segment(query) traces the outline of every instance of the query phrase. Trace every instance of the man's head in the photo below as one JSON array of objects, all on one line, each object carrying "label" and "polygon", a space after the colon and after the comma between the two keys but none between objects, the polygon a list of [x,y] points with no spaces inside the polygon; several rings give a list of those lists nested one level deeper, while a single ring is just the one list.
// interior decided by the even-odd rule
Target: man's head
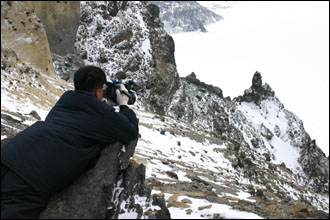
[{"label": "man's head", "polygon": [[75,73],[74,76],[74,85],[76,90],[80,90],[92,92],[97,98],[101,100],[103,96],[103,86],[106,82],[106,76],[103,70],[97,67],[93,66],[87,66],[79,68]]}]

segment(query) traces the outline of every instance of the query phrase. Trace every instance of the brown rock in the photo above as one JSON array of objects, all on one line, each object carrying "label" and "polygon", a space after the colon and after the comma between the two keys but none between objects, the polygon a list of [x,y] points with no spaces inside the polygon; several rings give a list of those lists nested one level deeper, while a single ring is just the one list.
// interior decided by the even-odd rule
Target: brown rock
[{"label": "brown rock", "polygon": [[177,197],[180,195],[177,194],[172,195],[171,197],[169,197],[167,206],[168,208],[171,207],[184,208],[188,208],[191,207],[184,202],[182,200],[181,202],[177,201]]},{"label": "brown rock", "polygon": [[304,204],[295,204],[291,206],[292,211],[296,217],[300,217],[302,213],[305,213],[308,217],[309,215],[308,206]]},{"label": "brown rock", "polygon": [[210,204],[210,205],[198,207],[198,210],[202,210],[211,208],[212,206],[212,204]]},{"label": "brown rock", "polygon": [[193,211],[191,209],[187,209],[185,210],[187,215],[190,215]]},{"label": "brown rock", "polygon": [[74,53],[74,43],[77,30],[79,25],[80,15],[80,1],[26,1],[24,4],[34,9],[35,13],[38,17],[45,28],[51,52],[61,55],[65,55],[69,53]]},{"label": "brown rock", "polygon": [[184,198],[186,199],[182,199],[181,202],[186,203],[192,204],[191,203],[193,202],[191,200]]},{"label": "brown rock", "polygon": [[[55,74],[52,61],[49,45],[46,33],[44,27],[37,23],[38,19],[33,9],[26,4],[26,2],[20,1],[11,1],[11,8],[8,4],[4,4],[1,8],[1,48],[8,48],[14,51],[17,55],[18,60],[25,63],[29,62],[33,64],[37,69],[43,72],[47,67],[49,71],[48,70],[47,74]],[[15,31],[11,31],[10,28],[11,26],[6,24],[4,17],[8,17],[12,23],[12,26],[14,26]],[[26,22],[27,20],[26,12],[29,12],[30,16],[31,22]],[[22,20],[26,24],[24,25],[20,24]]]},{"label": "brown rock", "polygon": [[40,120],[41,120],[41,118],[38,113],[34,110],[33,109],[30,113],[30,115],[34,117],[35,119]]}]

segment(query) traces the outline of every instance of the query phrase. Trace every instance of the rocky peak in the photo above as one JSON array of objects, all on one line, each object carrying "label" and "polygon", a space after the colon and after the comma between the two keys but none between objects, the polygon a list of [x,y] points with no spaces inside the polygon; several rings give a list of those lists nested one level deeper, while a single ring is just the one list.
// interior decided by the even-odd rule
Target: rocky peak
[{"label": "rocky peak", "polygon": [[190,83],[197,85],[199,87],[203,88],[212,93],[214,93],[220,97],[220,98],[224,98],[223,97],[222,89],[219,88],[215,86],[209,85],[203,82],[202,82],[198,79],[197,78],[195,73],[193,71],[191,74],[182,79]]},{"label": "rocky peak", "polygon": [[186,78],[197,78],[195,73],[193,71],[190,75],[186,76]]},{"label": "rocky peak", "polygon": [[262,89],[262,78],[261,74],[257,71],[256,71],[253,77],[252,82],[252,88],[257,91]]},{"label": "rocky peak", "polygon": [[266,83],[263,85],[262,81],[262,77],[260,73],[257,70],[253,76],[252,82],[252,86],[248,89],[244,91],[244,95],[242,96],[238,96],[235,100],[239,102],[253,102],[258,105],[265,99],[275,97],[275,93],[270,86]]}]

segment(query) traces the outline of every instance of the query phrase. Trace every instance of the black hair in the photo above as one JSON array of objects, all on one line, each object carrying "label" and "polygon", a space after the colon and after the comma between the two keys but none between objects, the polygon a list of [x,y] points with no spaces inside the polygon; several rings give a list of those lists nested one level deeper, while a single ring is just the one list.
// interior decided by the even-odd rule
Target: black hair
[{"label": "black hair", "polygon": [[103,86],[106,82],[106,76],[103,70],[95,66],[85,66],[80,68],[75,72],[74,77],[74,86],[76,90],[82,90],[92,92],[99,88],[102,88]]}]

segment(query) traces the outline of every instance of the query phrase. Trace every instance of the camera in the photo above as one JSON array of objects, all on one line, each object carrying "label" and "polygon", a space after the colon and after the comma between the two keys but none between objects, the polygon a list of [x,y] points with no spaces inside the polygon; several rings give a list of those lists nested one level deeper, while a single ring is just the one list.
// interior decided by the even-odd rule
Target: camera
[{"label": "camera", "polygon": [[117,96],[116,93],[116,89],[118,89],[120,88],[120,84],[123,84],[127,90],[128,91],[121,91],[121,93],[122,93],[129,97],[128,105],[132,105],[134,104],[136,100],[136,96],[134,92],[131,90],[134,85],[138,85],[132,80],[128,80],[124,82],[122,80],[116,79],[114,79],[110,82],[106,82],[105,86],[103,90],[103,97],[107,99],[107,100],[111,100],[115,105],[119,105],[118,104],[116,100]]}]

